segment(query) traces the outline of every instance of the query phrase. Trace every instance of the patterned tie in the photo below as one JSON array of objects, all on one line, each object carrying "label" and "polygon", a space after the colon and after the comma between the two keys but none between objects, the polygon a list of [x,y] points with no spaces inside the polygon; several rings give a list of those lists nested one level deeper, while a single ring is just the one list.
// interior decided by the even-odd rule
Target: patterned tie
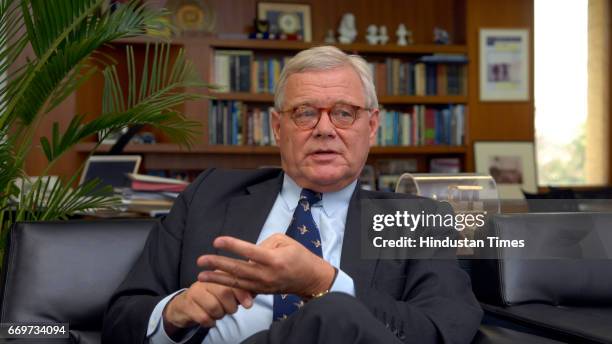
[{"label": "patterned tie", "polygon": [[[311,206],[322,200],[322,194],[308,189],[303,189],[291,222],[285,234],[299,242],[315,254],[322,258],[321,236],[318,229],[311,214]],[[275,294],[273,306],[273,320],[281,320],[286,318],[299,308],[303,306],[303,302],[297,295],[289,294]]]}]

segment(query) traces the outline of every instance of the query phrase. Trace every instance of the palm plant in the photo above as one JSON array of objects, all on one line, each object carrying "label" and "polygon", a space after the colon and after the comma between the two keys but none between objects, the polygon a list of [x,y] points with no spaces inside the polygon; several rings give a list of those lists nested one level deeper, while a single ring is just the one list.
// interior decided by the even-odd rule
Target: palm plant
[{"label": "palm plant", "polygon": [[[0,251],[4,248],[8,230],[15,221],[65,219],[76,213],[93,209],[113,207],[120,201],[106,189],[97,187],[97,180],[74,187],[80,169],[70,178],[53,183],[50,178],[37,178],[28,190],[20,192],[18,186],[25,181],[24,161],[34,144],[40,144],[48,162],[42,176],[73,146],[85,138],[97,134],[102,137],[127,126],[144,124],[159,128],[180,144],[188,146],[193,143],[198,123],[187,119],[176,107],[183,103],[203,96],[184,90],[207,86],[200,81],[193,65],[180,52],[174,59],[170,59],[169,46],[160,44],[147,49],[143,66],[136,66],[133,50],[128,46],[126,52],[128,71],[127,88],[123,90],[113,60],[98,52],[100,47],[114,40],[141,35],[151,31],[160,31],[165,11],[148,8],[139,1],[133,1],[112,11],[102,9],[103,0],[0,0]],[[56,107],[89,78],[100,71],[105,79],[102,94],[102,114],[89,122],[83,114],[75,115],[63,130],[57,122],[52,126],[51,135],[33,143],[34,134],[43,117]],[[15,65],[15,61],[30,48],[34,52],[22,65]]]}]

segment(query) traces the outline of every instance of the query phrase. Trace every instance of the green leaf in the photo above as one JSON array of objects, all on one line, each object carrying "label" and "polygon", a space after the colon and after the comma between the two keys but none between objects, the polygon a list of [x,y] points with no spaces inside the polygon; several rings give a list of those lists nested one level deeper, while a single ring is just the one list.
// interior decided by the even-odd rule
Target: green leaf
[{"label": "green leaf", "polygon": [[[191,92],[191,88],[210,87],[200,80],[197,70],[185,58],[182,52],[172,58],[170,45],[147,46],[144,63],[136,64],[132,48],[126,49],[128,72],[128,89],[122,88],[113,59],[106,56],[97,49],[118,38],[142,35],[151,28],[158,28],[167,12],[146,7],[141,0],[133,0],[113,12],[100,12],[100,5],[104,0],[0,0],[0,96],[0,252],[10,226],[14,221],[65,219],[75,214],[94,209],[116,207],[120,200],[107,188],[100,188],[98,180],[74,187],[83,165],[67,180],[52,181],[48,178],[39,178],[30,183],[24,172],[24,164],[42,117],[57,106],[94,74],[101,71],[104,78],[102,115],[88,121],[83,114],[74,115],[65,127],[54,122],[49,137],[42,137],[39,141],[48,163],[41,175],[45,175],[67,150],[87,137],[100,132],[117,130],[130,125],[148,124],[161,129],[180,144],[191,145],[198,132],[199,122],[190,120],[178,110],[184,102],[201,98],[201,94]],[[26,45],[33,50],[25,62],[19,65],[14,62],[24,53]],[[31,184],[29,191],[17,189],[20,180],[22,185]]]},{"label": "green leaf", "polygon": [[103,0],[60,1],[56,0],[21,0],[21,7],[28,38],[37,58],[28,62],[19,78],[13,92],[9,92],[8,102],[4,108],[6,116],[0,117],[0,128],[17,118],[27,125],[33,122],[48,99],[52,99],[49,107],[45,108],[44,114],[60,103],[66,96],[65,92],[57,91],[58,86],[63,82],[71,87],[76,83],[82,82],[75,70],[83,61],[102,45],[116,39],[142,34],[149,28],[149,23],[157,21],[164,12],[150,10],[139,1],[132,1],[111,13],[103,13],[100,17],[95,14]]},{"label": "green leaf", "polygon": [[[172,62],[169,54],[170,46],[166,44],[157,44],[155,49],[144,48],[147,53],[152,50],[152,54],[145,54],[145,60],[141,72],[142,77],[139,86],[136,78],[134,54],[131,47],[126,47],[126,57],[128,68],[128,91],[123,91],[115,65],[109,66],[103,72],[105,82],[102,97],[102,115],[84,124],[84,116],[75,116],[63,133],[59,134],[55,123],[53,134],[49,144],[51,154],[47,155],[49,161],[56,159],[63,154],[70,148],[85,138],[100,133],[105,133],[115,131],[129,126],[146,124],[161,129],[174,141],[183,146],[191,146],[199,135],[200,122],[189,120],[180,112],[175,109],[186,101],[203,98],[202,94],[185,92],[185,88],[206,86],[200,79],[194,66],[186,60],[182,51],[178,53],[176,59]],[[139,87],[140,93],[137,101],[135,96]],[[149,66],[149,60],[152,72],[148,74]],[[127,101],[123,94],[128,94]]]},{"label": "green leaf", "polygon": [[49,161],[53,160],[53,151],[50,144],[48,139],[45,137],[41,137],[40,140],[41,145],[46,158]]}]

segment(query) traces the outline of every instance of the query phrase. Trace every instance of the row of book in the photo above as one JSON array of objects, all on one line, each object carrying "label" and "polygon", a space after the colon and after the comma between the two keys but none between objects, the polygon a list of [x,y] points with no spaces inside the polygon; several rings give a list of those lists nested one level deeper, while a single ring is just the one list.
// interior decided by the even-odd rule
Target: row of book
[{"label": "row of book", "polygon": [[276,145],[271,125],[271,107],[267,108],[249,107],[241,101],[223,101],[211,100],[209,107],[208,124],[209,144],[232,145],[252,145],[259,146]]},{"label": "row of book", "polygon": [[[415,105],[406,111],[399,111],[380,109],[380,126],[377,139],[377,145],[382,146],[454,145],[463,145],[465,114],[467,108],[463,105],[451,105],[444,107]],[[272,108],[251,107],[240,101],[226,101],[210,100],[208,123],[208,130],[209,144],[220,145],[252,145],[259,146],[276,145],[272,129],[271,116]]]},{"label": "row of book", "polygon": [[254,58],[252,51],[244,50],[216,50],[214,58],[214,83],[219,86],[218,92],[240,92],[263,93],[273,93],[280,76],[281,71],[289,57],[260,57]]},{"label": "row of book", "polygon": [[214,57],[214,83],[220,87],[217,92],[251,92],[251,66],[253,58],[253,51],[243,50],[216,50]]},{"label": "row of book", "polygon": [[[420,62],[413,62],[403,61],[398,58],[387,58],[385,62],[373,63],[368,64],[374,79],[375,86],[379,95],[443,96],[450,95],[465,95],[467,92],[467,67],[459,58],[446,60],[443,59],[425,62],[421,58]],[[456,61],[454,62],[444,62],[442,61]]]},{"label": "row of book", "polygon": [[[368,63],[377,91],[379,95],[405,95],[428,96],[463,95],[467,94],[467,61],[465,55],[437,54],[422,57],[417,60],[409,61],[396,58],[386,58],[384,62],[372,62]],[[281,72],[289,57],[266,57],[260,56],[254,57],[253,52],[248,50],[216,50],[214,58],[214,83],[219,86],[218,92],[232,92],[273,93]]]},{"label": "row of book", "polygon": [[463,105],[453,105],[446,107],[431,107],[423,105],[415,105],[407,111],[396,111],[381,109],[380,114],[380,126],[377,139],[377,145],[382,146],[410,146],[433,145],[462,145],[464,136],[465,114],[467,108]]}]

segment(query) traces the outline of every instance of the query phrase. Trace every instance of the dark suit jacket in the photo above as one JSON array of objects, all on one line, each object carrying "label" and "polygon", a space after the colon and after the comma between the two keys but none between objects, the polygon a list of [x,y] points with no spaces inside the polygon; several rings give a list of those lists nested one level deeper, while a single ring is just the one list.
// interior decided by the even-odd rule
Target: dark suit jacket
[{"label": "dark suit jacket", "polygon": [[[129,274],[110,300],[104,321],[103,343],[139,343],[144,341],[150,315],[156,304],[165,296],[181,288],[189,287],[196,279],[200,270],[195,263],[200,254],[219,253],[212,246],[212,240],[220,235],[229,235],[255,243],[282,185],[282,171],[274,169],[250,171],[210,169],[201,174],[176,201],[171,212],[151,233],[141,256]],[[357,188],[350,201],[347,217],[340,268],[353,278],[357,298],[369,308],[374,316],[405,341],[424,343],[449,342],[467,344],[475,333],[481,320],[482,312],[472,293],[469,279],[454,260],[366,260],[361,258],[359,200],[366,198],[389,198],[396,194],[364,191]],[[193,341],[198,344],[206,332],[202,329]],[[437,202],[423,199],[428,207],[436,207]]]}]

